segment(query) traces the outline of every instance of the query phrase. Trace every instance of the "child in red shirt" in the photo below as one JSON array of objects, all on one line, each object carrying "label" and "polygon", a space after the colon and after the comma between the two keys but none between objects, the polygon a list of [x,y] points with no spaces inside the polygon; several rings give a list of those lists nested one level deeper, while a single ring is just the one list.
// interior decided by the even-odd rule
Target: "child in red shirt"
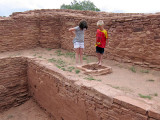
[{"label": "child in red shirt", "polygon": [[98,30],[97,28],[96,39],[96,51],[98,60],[97,64],[101,65],[102,63],[102,56],[104,52],[104,49],[106,45],[106,39],[107,41],[107,46],[109,46],[108,36],[107,32],[104,28],[104,22],[101,20],[100,19],[97,23],[97,25],[99,28]]}]

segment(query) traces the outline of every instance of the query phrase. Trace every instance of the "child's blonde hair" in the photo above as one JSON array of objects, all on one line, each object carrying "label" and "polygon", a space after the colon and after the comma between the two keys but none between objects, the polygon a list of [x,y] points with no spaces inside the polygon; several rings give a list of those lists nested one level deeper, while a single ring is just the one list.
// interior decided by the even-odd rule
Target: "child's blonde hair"
[{"label": "child's blonde hair", "polygon": [[103,20],[99,20],[97,23],[97,26],[100,26],[104,25],[104,24]]}]

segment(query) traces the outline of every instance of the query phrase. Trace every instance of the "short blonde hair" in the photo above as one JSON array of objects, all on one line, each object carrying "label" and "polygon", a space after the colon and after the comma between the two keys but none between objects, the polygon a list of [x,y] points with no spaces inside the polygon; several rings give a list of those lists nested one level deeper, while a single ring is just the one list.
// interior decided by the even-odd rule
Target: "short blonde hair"
[{"label": "short blonde hair", "polygon": [[97,26],[101,26],[105,24],[104,23],[102,20],[100,20],[97,22]]}]

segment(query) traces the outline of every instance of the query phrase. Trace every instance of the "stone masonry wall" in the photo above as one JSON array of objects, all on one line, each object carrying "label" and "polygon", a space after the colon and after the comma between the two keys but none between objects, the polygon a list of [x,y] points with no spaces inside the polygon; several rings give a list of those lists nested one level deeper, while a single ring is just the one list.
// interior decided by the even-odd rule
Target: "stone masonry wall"
[{"label": "stone masonry wall", "polygon": [[125,96],[121,93],[114,89],[108,86],[110,88],[105,87],[101,84],[93,83],[91,84],[83,80],[77,80],[74,78],[69,77],[65,77],[65,75],[62,71],[46,61],[42,61],[37,59],[22,57],[11,57],[7,58],[1,58],[0,61],[0,113],[14,106],[17,106],[22,104],[26,101],[32,96],[36,100],[39,105],[53,116],[55,120],[130,120],[128,119],[137,120],[160,120],[160,106],[154,105],[141,100]]},{"label": "stone masonry wall", "polygon": [[28,93],[27,76],[27,63],[26,59],[18,57],[16,59],[16,57],[14,58],[4,58],[0,59],[0,112],[4,112],[3,111],[8,109],[14,106],[17,106],[23,104],[29,97]]},{"label": "stone masonry wall", "polygon": [[38,18],[37,20],[36,16],[32,17],[28,16],[15,16],[15,17],[3,19],[0,19],[0,52],[9,51],[13,51],[17,50],[26,49],[37,47],[38,43],[39,30],[38,23]]},{"label": "stone masonry wall", "polygon": [[40,23],[40,27],[39,42],[41,47],[52,48],[60,48],[61,44],[61,32],[60,34],[61,26],[61,22],[60,17],[55,14],[51,14],[47,13],[50,15],[43,14],[43,13],[41,14],[40,12],[40,20],[39,18]]},{"label": "stone masonry wall", "polygon": [[33,60],[29,60],[28,69],[28,80],[30,92],[33,97],[38,103],[38,104],[53,116],[55,120],[132,120],[159,120],[160,118],[159,108],[155,109],[148,104],[143,101],[138,100],[130,98],[125,96],[121,96],[112,89],[112,96],[109,90],[113,88],[107,88],[103,89],[97,85],[93,85],[96,87],[93,87],[85,82],[75,80],[71,78],[66,78],[60,70],[46,62]]},{"label": "stone masonry wall", "polygon": [[104,57],[122,62],[132,63],[135,65],[139,65],[144,67],[155,68],[159,70],[160,70],[160,52],[159,48],[160,44],[160,38],[159,34],[160,30],[160,17],[159,13],[154,15],[138,15],[126,17],[126,16],[117,17],[109,18],[105,17],[99,18],[86,17],[82,16],[79,20],[79,17],[63,17],[63,26],[62,37],[61,47],[64,49],[71,50],[73,49],[73,45],[72,41],[74,37],[67,30],[67,28],[73,27],[77,25],[80,20],[83,19],[87,20],[89,27],[87,31],[85,33],[85,48],[84,53],[88,55],[96,55],[95,50],[95,42],[96,36],[95,38],[97,28],[96,23],[99,19],[102,19],[105,23],[105,24],[104,28],[108,30],[109,36],[109,48],[107,47],[105,48],[105,52]]},{"label": "stone masonry wall", "polygon": [[107,58],[116,60],[120,62],[125,62],[134,64],[149,68],[154,68],[160,71],[160,61],[159,63],[160,56],[160,52],[159,48],[160,44],[160,38],[159,34],[160,30],[160,14],[140,14],[114,13],[98,12],[86,11],[64,10],[37,10],[31,11],[17,13],[13,13],[10,18],[0,19],[0,51],[9,51],[22,49],[33,48],[38,46],[52,48],[60,48],[68,50],[73,50],[73,45],[72,41],[74,37],[68,31],[69,28],[77,26],[80,20],[84,19],[87,20],[89,27],[85,34],[85,48],[84,53],[88,55],[96,55],[95,50],[95,36],[97,28],[96,23],[99,19],[104,20],[105,24],[104,28],[108,30],[109,35],[110,47],[105,49],[104,57]]},{"label": "stone masonry wall", "polygon": [[129,18],[123,18],[112,20],[113,21],[108,24],[112,24],[111,25],[109,29],[111,45],[110,43],[111,48],[108,50],[109,54],[108,57],[109,57],[111,53],[111,57],[112,56],[125,62],[129,62],[132,61],[136,64],[147,67],[149,66],[151,68],[155,66],[157,66],[157,68],[160,68],[160,61],[159,63],[160,57],[160,52],[159,48],[160,44],[160,33],[159,35],[160,29],[160,14],[158,15],[153,15],[137,16]]}]

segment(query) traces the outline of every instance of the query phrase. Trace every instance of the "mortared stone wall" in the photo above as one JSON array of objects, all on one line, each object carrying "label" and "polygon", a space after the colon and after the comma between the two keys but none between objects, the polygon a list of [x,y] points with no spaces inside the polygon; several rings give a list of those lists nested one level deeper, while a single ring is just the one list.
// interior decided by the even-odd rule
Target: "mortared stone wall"
[{"label": "mortared stone wall", "polygon": [[133,63],[131,64],[138,65],[148,68],[152,68],[160,70],[160,52],[159,48],[160,44],[160,14],[141,14],[119,13],[96,12],[88,11],[64,10],[58,10],[39,10],[29,11],[17,13],[13,13],[10,17],[6,18],[0,18],[0,52],[7,51],[11,51],[23,49],[27,49],[36,47],[59,48],[69,50],[73,50],[73,45],[72,41],[74,37],[68,30],[69,28],[77,26],[80,20],[85,19],[88,23],[89,28],[85,33],[85,48],[84,53],[88,55],[96,55],[95,50],[95,36],[97,28],[96,23],[99,19],[104,20],[105,25],[104,26],[105,29],[108,30],[109,35],[110,47],[105,49],[104,57],[122,62]]}]

